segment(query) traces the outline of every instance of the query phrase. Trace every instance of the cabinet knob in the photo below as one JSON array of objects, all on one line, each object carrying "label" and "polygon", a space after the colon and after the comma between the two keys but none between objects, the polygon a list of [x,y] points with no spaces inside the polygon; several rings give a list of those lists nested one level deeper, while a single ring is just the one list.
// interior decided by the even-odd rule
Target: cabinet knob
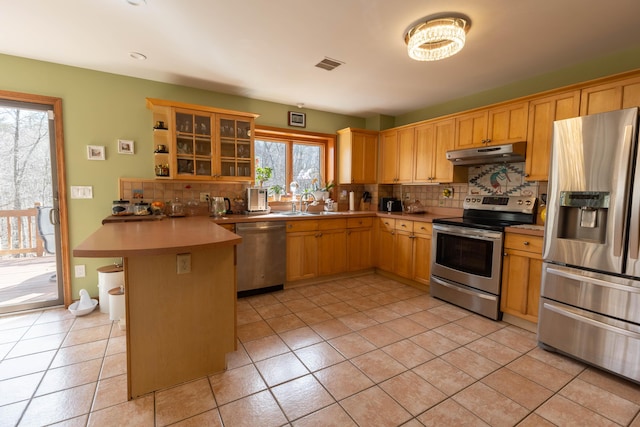
[{"label": "cabinet knob", "polygon": [[508,255],[509,254],[505,252],[504,254],[503,252],[503,257],[507,257]]},{"label": "cabinet knob", "polygon": [[405,224],[401,224],[401,227],[406,228],[406,225]]},{"label": "cabinet knob", "polygon": [[528,247],[529,243],[528,241],[524,241],[523,243],[526,247],[527,245]]}]

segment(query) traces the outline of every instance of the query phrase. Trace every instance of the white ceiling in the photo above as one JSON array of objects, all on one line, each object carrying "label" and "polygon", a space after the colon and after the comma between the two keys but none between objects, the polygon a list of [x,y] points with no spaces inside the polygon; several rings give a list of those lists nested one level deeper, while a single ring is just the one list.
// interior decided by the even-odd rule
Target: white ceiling
[{"label": "white ceiling", "polygon": [[[172,83],[291,105],[302,103],[308,108],[365,117],[377,114],[398,115],[549,72],[612,53],[640,46],[640,0],[236,0],[146,0],[146,4],[132,7],[124,0],[0,0],[0,53],[30,58],[158,81]],[[467,14],[472,23],[464,50],[454,57],[435,63],[419,63],[408,58],[403,36],[408,26],[421,18],[444,12]],[[326,56],[346,63],[331,72],[313,66]],[[129,58],[129,51],[143,52],[149,59],[142,61]]]}]

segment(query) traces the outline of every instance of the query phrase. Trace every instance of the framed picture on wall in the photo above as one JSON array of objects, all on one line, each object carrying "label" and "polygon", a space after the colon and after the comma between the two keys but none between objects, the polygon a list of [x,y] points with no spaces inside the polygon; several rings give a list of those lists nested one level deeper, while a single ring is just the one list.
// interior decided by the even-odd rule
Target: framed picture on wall
[{"label": "framed picture on wall", "polygon": [[288,114],[288,122],[289,126],[302,127],[302,128],[306,127],[306,114],[304,113],[289,111]]},{"label": "framed picture on wall", "polygon": [[87,148],[87,156],[88,160],[105,160],[105,147],[103,146],[98,146],[88,145]]},{"label": "framed picture on wall", "polygon": [[118,153],[123,154],[134,154],[134,141],[128,140],[118,140]]}]

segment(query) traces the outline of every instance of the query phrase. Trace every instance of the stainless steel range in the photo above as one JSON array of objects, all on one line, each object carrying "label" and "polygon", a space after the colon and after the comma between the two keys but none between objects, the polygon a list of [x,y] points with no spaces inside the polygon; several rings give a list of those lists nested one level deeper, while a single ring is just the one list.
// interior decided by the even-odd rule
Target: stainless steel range
[{"label": "stainless steel range", "polygon": [[463,217],[438,219],[433,221],[432,258],[430,288],[431,295],[495,320],[501,319],[500,304],[500,294],[504,231],[505,226],[535,223],[537,201],[536,197],[512,196],[483,196],[471,195],[466,197],[463,203]]}]

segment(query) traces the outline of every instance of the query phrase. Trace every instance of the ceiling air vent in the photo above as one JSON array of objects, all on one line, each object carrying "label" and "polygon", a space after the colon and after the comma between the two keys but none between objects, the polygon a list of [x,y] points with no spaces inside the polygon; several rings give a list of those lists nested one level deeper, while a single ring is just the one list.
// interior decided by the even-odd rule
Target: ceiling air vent
[{"label": "ceiling air vent", "polygon": [[330,71],[331,71],[335,69],[337,67],[344,64],[344,62],[326,57],[324,59],[314,66]]}]

